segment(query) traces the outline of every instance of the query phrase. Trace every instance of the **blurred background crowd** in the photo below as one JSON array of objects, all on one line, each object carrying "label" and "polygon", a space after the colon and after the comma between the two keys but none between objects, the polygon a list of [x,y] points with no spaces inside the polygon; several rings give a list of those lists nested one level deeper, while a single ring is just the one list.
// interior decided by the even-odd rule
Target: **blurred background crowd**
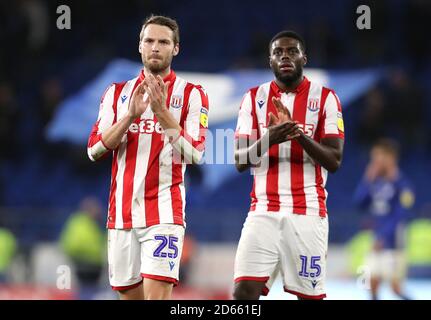
[{"label": "blurred background crowd", "polygon": [[[0,298],[15,298],[32,293],[39,298],[112,298],[107,281],[104,227],[110,176],[110,162],[106,161],[96,166],[87,159],[86,145],[63,141],[51,141],[45,133],[63,100],[78,92],[114,59],[123,58],[139,63],[138,36],[143,19],[152,12],[176,18],[180,26],[181,52],[172,65],[177,71],[215,73],[245,70],[268,69],[268,42],[275,33],[284,29],[292,29],[304,36],[307,45],[308,67],[339,72],[357,70],[378,70],[381,76],[370,88],[347,105],[343,104],[346,139],[344,162],[339,172],[329,177],[327,188],[329,192],[330,242],[335,261],[341,261],[334,278],[352,280],[369,243],[367,214],[354,205],[353,194],[364,173],[371,145],[380,137],[391,137],[400,143],[400,167],[415,188],[415,200],[407,231],[408,277],[425,283],[431,279],[431,201],[429,183],[431,179],[431,132],[428,124],[431,119],[431,56],[431,43],[426,35],[431,28],[431,2],[426,0],[330,1],[258,1],[136,0],[111,2],[101,1],[0,0],[0,220]],[[178,298],[229,298],[232,257],[249,204],[250,179],[242,175],[227,181],[215,190],[206,190],[202,182],[202,167],[188,168],[188,242],[184,257],[184,286],[177,291]],[[56,291],[57,267],[62,264],[71,266],[74,278],[72,290]],[[57,7],[63,3],[71,8],[71,30],[57,30]],[[367,3],[371,10],[371,30],[358,30],[356,7]],[[201,278],[203,271],[225,271],[227,282]],[[193,287],[193,294],[187,291],[187,286]],[[359,85],[352,79],[351,86]]]}]

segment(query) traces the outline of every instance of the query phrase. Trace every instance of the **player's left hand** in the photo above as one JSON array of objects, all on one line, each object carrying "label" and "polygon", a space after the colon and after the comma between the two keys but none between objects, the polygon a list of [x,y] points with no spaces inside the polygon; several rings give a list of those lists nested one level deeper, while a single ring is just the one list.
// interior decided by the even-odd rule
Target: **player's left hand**
[{"label": "player's left hand", "polygon": [[271,112],[269,112],[269,118],[268,127],[280,125],[282,124],[290,128],[286,136],[286,141],[296,139],[301,135],[301,131],[298,126],[298,121],[293,121],[289,111],[283,104],[280,98],[272,97],[272,101],[277,111],[277,115],[275,115]]},{"label": "player's left hand", "polygon": [[155,76],[151,74],[145,79],[145,89],[148,94],[151,108],[154,113],[157,114],[167,109],[166,105],[167,95],[169,85],[169,81],[165,83],[164,82],[160,75]]},{"label": "player's left hand", "polygon": [[276,114],[277,120],[276,125],[279,124],[290,121],[292,121],[292,118],[288,109],[282,103],[280,98],[273,97],[272,100],[273,103],[277,110],[277,116]]}]

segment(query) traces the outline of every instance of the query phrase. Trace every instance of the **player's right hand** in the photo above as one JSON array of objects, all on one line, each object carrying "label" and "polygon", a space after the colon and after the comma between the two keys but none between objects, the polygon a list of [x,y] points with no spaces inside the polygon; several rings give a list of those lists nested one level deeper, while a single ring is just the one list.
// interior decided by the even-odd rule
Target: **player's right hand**
[{"label": "player's right hand", "polygon": [[298,138],[300,135],[300,129],[297,124],[296,122],[290,121],[288,122],[284,122],[277,125],[273,125],[268,127],[269,135],[269,141],[270,145],[278,144],[281,143],[294,139]]},{"label": "player's right hand", "polygon": [[149,104],[149,99],[147,94],[145,97],[145,93],[144,82],[141,82],[136,88],[133,94],[129,105],[128,116],[133,120],[142,115],[145,111]]}]

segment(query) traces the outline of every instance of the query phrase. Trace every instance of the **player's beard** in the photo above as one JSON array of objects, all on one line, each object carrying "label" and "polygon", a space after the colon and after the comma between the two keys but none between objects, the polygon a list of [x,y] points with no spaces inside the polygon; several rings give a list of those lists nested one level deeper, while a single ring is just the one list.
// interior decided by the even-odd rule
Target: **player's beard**
[{"label": "player's beard", "polygon": [[143,61],[145,67],[148,68],[149,71],[154,74],[159,74],[161,73],[168,68],[171,64],[171,63],[173,56],[171,56],[161,60],[159,60],[155,63],[153,63],[149,61],[150,59],[145,60],[147,61]]},{"label": "player's beard", "polygon": [[301,66],[297,64],[295,64],[295,70],[293,73],[289,74],[284,74],[277,68],[273,68],[273,71],[276,78],[278,80],[288,87],[289,87],[300,79],[303,75],[303,70]]}]

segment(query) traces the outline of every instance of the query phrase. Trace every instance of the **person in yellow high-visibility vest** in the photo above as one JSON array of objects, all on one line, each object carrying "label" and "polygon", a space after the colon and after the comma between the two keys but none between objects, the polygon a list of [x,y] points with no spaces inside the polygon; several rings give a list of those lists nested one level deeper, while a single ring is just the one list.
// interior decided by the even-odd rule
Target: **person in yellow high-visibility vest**
[{"label": "person in yellow high-visibility vest", "polygon": [[66,255],[71,259],[75,266],[78,279],[81,285],[97,285],[105,261],[106,239],[105,234],[99,223],[101,208],[99,202],[94,198],[88,197],[81,202],[79,210],[72,214],[66,222],[61,234],[60,241],[61,246]]},{"label": "person in yellow high-visibility vest", "polygon": [[13,233],[6,228],[0,227],[0,282],[6,282],[6,275],[9,268],[11,264],[17,248],[17,242],[15,237]]}]

